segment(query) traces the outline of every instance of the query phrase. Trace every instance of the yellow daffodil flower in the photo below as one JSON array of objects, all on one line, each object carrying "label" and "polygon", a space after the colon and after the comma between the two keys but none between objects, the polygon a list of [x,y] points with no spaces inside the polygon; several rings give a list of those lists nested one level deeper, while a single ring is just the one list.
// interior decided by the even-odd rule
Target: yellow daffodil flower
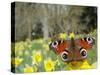
[{"label": "yellow daffodil flower", "polygon": [[70,32],[69,38],[74,38],[75,36],[73,32],[71,34]]},{"label": "yellow daffodil flower", "polygon": [[90,65],[89,64],[87,61],[88,60],[83,60],[82,65],[81,64],[80,69],[89,69],[93,67]]},{"label": "yellow daffodil flower", "polygon": [[38,52],[33,52],[32,61],[33,59],[33,64],[37,64],[41,62],[42,60],[42,55],[40,51],[36,51]]},{"label": "yellow daffodil flower", "polygon": [[90,65],[89,64],[87,61],[88,60],[84,60],[82,61],[75,61],[74,63],[72,62],[68,63],[67,66],[66,68],[65,66],[65,70],[76,70],[85,69],[89,69],[93,67]]},{"label": "yellow daffodil flower", "polygon": [[28,66],[23,69],[24,73],[30,73],[38,71],[37,70],[36,66],[31,66],[33,67],[30,66]]},{"label": "yellow daffodil flower", "polygon": [[19,66],[23,59],[18,57],[15,57],[14,59],[13,57],[11,63],[17,67],[18,66]]},{"label": "yellow daffodil flower", "polygon": [[44,61],[44,65],[45,71],[52,71],[56,68],[54,68],[55,64],[54,60],[53,62],[50,58]]},{"label": "yellow daffodil flower", "polygon": [[64,33],[60,33],[59,36],[60,39],[66,39],[66,34]]},{"label": "yellow daffodil flower", "polygon": [[30,73],[34,72],[33,68],[31,67],[26,67],[28,68],[24,68],[24,73]]}]

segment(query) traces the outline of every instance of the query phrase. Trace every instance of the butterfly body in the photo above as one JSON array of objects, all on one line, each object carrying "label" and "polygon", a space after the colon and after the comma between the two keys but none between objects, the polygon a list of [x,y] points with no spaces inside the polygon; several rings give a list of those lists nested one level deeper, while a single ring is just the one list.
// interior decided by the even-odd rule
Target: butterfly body
[{"label": "butterfly body", "polygon": [[94,39],[90,37],[84,37],[86,38],[82,38],[76,39],[72,38],[69,40],[58,40],[54,41],[51,43],[50,43],[49,47],[50,45],[50,47],[56,54],[61,56],[62,61],[66,62],[75,61],[82,60],[87,58],[87,54],[88,50],[92,48],[94,41]]}]

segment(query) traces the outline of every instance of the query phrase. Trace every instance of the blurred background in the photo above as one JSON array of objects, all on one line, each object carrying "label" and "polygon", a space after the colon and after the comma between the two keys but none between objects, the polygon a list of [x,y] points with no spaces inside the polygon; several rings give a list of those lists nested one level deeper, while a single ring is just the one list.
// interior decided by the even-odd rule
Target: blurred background
[{"label": "blurred background", "polygon": [[64,33],[69,34],[67,33],[74,32],[76,34],[85,34],[83,33],[87,34],[97,28],[97,9],[96,7],[82,6],[66,5],[45,4],[29,3],[22,3],[19,2],[15,3],[15,40],[18,41],[27,39],[27,38],[31,40],[33,39],[40,38],[48,39],[48,37],[51,37],[55,35],[60,33]]}]

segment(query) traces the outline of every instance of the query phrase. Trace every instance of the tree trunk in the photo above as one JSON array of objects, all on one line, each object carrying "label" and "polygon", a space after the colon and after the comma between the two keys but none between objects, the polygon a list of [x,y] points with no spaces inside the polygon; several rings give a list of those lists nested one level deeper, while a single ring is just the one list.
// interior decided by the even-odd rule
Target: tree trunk
[{"label": "tree trunk", "polygon": [[43,33],[44,40],[47,40],[49,35],[48,29],[47,20],[45,17],[43,23],[43,29],[42,27]]}]

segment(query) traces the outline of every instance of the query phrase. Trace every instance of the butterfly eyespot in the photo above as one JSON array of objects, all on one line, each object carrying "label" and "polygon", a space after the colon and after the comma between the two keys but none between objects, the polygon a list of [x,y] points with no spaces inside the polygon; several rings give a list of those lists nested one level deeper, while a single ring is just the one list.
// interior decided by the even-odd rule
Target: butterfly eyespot
[{"label": "butterfly eyespot", "polygon": [[52,47],[55,48],[57,47],[58,43],[59,42],[55,41],[52,43]]},{"label": "butterfly eyespot", "polygon": [[87,37],[86,40],[89,44],[93,43],[93,39],[91,37]]},{"label": "butterfly eyespot", "polygon": [[81,49],[80,52],[80,54],[82,58],[86,58],[87,56],[87,50],[85,49]]},{"label": "butterfly eyespot", "polygon": [[64,61],[68,61],[68,52],[65,51],[61,53],[61,59]]}]

